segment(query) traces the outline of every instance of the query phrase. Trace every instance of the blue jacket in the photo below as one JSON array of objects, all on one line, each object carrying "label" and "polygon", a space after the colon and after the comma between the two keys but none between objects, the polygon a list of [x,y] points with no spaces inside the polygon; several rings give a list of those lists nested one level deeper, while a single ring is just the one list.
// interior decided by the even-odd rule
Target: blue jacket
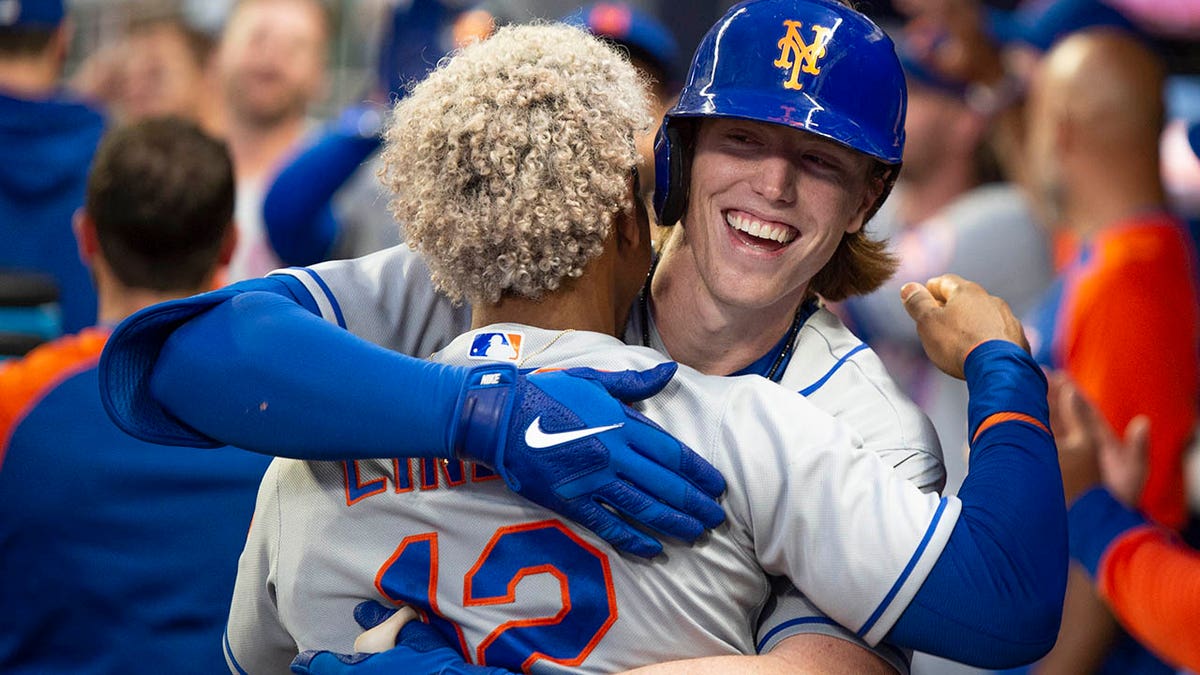
[{"label": "blue jacket", "polygon": [[59,285],[63,332],[75,332],[95,323],[97,298],[89,272],[80,260],[71,228],[72,215],[84,202],[87,173],[104,128],[104,119],[98,112],[83,104],[62,98],[43,100],[16,99],[0,94],[0,268],[42,272],[52,275]]}]

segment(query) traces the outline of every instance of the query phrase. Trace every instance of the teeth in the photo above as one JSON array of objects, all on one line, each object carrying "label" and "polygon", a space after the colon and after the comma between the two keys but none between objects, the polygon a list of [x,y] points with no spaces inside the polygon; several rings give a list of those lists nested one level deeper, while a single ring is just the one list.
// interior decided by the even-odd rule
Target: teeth
[{"label": "teeth", "polygon": [[726,214],[726,221],[732,228],[746,233],[754,237],[771,240],[785,244],[790,242],[796,238],[797,232],[785,226],[763,222],[750,218],[743,217],[731,214]]}]

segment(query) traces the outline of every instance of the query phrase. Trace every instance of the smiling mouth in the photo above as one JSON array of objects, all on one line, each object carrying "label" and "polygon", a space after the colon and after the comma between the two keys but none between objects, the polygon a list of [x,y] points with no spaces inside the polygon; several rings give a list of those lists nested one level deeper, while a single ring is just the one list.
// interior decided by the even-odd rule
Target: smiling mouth
[{"label": "smiling mouth", "polygon": [[729,212],[725,214],[725,222],[732,228],[751,240],[765,244],[782,245],[788,244],[797,238],[798,233],[795,229],[780,223],[761,221],[746,213],[737,214]]}]

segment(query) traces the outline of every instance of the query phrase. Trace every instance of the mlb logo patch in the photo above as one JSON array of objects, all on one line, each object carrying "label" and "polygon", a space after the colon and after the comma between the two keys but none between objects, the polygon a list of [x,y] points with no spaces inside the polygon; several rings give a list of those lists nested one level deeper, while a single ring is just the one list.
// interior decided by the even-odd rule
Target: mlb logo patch
[{"label": "mlb logo patch", "polygon": [[486,332],[475,335],[469,354],[469,358],[480,360],[496,360],[519,361],[523,339],[523,333],[510,333]]}]

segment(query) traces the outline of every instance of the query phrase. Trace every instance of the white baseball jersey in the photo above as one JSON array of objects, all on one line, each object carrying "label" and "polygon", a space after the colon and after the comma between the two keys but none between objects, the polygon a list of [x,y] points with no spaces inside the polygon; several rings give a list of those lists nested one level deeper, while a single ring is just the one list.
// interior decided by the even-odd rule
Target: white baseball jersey
[{"label": "white baseball jersey", "polygon": [[[794,351],[779,381],[784,387],[804,394],[813,404],[847,424],[859,445],[876,453],[889,466],[923,490],[941,490],[946,477],[937,436],[925,414],[899,390],[875,354],[830,312],[821,308],[804,323],[796,337]],[[280,271],[301,280],[327,320],[342,326],[366,340],[408,354],[424,358],[469,328],[470,314],[466,307],[452,307],[447,299],[433,288],[424,261],[406,246],[397,246],[359,259],[324,263],[309,268]],[[758,653],[768,652],[786,637],[801,633],[823,633],[862,643],[853,633],[825,617],[786,583],[779,581],[775,598],[764,611],[755,648]],[[632,344],[645,343],[667,354],[652,320],[644,334],[639,312],[632,311],[625,338]],[[884,644],[872,649],[902,673],[908,672],[909,653]]]},{"label": "white baseball jersey", "polygon": [[[821,609],[873,645],[887,633],[922,584],[948,539],[962,507],[956,498],[923,493],[855,442],[846,427],[801,397],[757,377],[707,377],[683,367],[662,393],[636,406],[710,461],[727,478],[726,523],[692,546],[667,541],[664,555],[652,561],[617,554],[599,538],[508,491],[497,477],[458,462],[379,460],[340,463],[275,460],[264,479],[235,591],[227,635],[227,659],[244,673],[281,672],[300,649],[350,650],[359,631],[351,613],[356,603],[371,598],[417,605],[437,616],[433,624],[460,643],[471,661],[539,672],[609,672],[690,656],[754,653],[757,616],[771,594],[771,576],[785,576]],[[463,335],[435,357],[442,363],[477,364],[496,333],[506,337],[521,368],[557,368],[586,365],[608,370],[647,369],[664,360],[659,353],[595,333],[544,330],[506,323]]]}]

